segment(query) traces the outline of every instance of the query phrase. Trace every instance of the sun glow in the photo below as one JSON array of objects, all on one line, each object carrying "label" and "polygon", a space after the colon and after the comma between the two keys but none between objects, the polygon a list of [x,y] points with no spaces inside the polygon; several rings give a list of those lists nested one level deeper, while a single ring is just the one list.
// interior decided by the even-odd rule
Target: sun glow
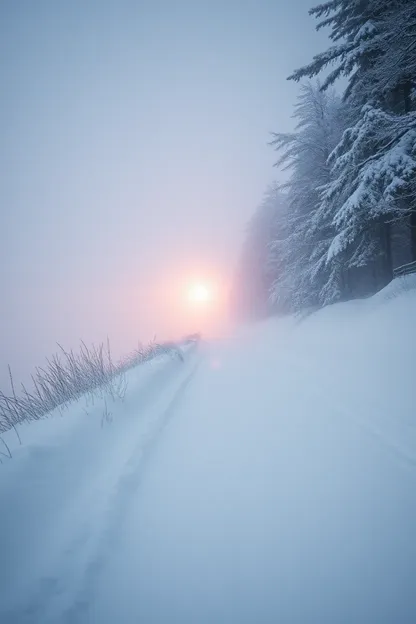
[{"label": "sun glow", "polygon": [[191,286],[188,291],[188,298],[191,302],[196,303],[205,303],[211,300],[211,293],[209,288],[204,284],[200,283],[196,283]]}]

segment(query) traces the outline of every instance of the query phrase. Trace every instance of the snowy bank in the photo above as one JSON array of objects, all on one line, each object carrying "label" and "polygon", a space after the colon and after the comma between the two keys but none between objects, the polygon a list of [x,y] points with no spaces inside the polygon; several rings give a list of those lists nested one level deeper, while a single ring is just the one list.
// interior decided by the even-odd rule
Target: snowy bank
[{"label": "snowy bank", "polygon": [[[303,380],[313,380],[315,389],[334,417],[340,416],[355,421],[379,437],[392,452],[397,454],[405,461],[416,463],[416,411],[413,391],[416,366],[416,274],[394,279],[387,287],[372,297],[331,305],[299,321],[293,318],[274,318],[262,323],[261,340],[259,340],[259,327],[245,328],[243,332],[248,357],[252,350],[272,366],[275,350],[284,350],[288,365],[292,370],[301,392]],[[240,332],[237,341],[243,336]]]},{"label": "snowy bank", "polygon": [[164,423],[168,409],[180,387],[193,371],[198,355],[191,347],[183,347],[184,361],[163,354],[126,372],[128,387],[124,400],[95,399],[93,404],[80,400],[61,415],[57,411],[44,419],[17,425],[22,441],[20,445],[13,429],[1,434],[11,451],[13,459],[4,459],[0,469],[0,495],[1,505],[0,528],[0,621],[12,622],[14,609],[19,608],[18,622],[24,621],[22,607],[30,621],[36,621],[36,603],[48,590],[48,581],[55,572],[59,560],[60,576],[68,591],[82,576],[81,572],[105,534],[109,520],[107,512],[111,509],[116,513],[122,508],[123,489],[122,478],[127,478]]}]

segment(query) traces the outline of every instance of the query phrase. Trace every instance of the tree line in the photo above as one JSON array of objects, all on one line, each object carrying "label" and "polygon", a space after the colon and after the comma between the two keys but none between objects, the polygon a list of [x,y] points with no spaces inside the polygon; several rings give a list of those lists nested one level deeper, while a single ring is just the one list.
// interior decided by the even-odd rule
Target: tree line
[{"label": "tree line", "polygon": [[[295,71],[288,79],[302,83],[294,111],[297,123],[293,133],[273,133],[271,145],[276,152],[276,165],[287,171],[287,182],[270,186],[248,225],[234,288],[233,305],[243,318],[256,318],[272,313],[302,312],[340,301],[369,295],[383,288],[393,277],[393,268],[416,260],[416,0],[331,0],[310,10],[310,14],[318,20],[317,29],[330,28],[330,45],[327,50],[315,56],[310,64]],[[342,95],[337,94],[333,86],[341,77],[346,86]]]}]

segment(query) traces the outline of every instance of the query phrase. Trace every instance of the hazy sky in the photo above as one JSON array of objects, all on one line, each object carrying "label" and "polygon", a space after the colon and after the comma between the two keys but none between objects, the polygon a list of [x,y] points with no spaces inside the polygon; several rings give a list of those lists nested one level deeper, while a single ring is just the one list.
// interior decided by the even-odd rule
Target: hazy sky
[{"label": "hazy sky", "polygon": [[22,373],[53,351],[56,339],[71,347],[81,337],[90,342],[110,335],[118,351],[129,350],[139,337],[145,339],[156,333],[162,337],[193,329],[198,320],[186,316],[176,283],[195,272],[226,286],[235,265],[245,223],[274,175],[272,150],[267,145],[270,131],[292,129],[292,107],[298,87],[284,78],[325,46],[325,34],[316,32],[307,12],[314,0],[60,0],[3,0],[0,5],[1,137],[1,240],[0,379],[8,360]]}]

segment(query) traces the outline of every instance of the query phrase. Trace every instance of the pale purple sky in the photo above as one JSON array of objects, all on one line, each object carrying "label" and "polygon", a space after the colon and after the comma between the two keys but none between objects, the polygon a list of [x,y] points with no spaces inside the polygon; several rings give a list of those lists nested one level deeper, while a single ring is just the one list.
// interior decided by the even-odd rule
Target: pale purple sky
[{"label": "pale purple sky", "polygon": [[314,0],[145,0],[3,0],[0,5],[1,136],[0,153],[1,164],[0,207],[2,302],[0,310],[0,380],[8,360],[23,375],[53,350],[56,339],[71,347],[82,337],[89,342],[110,335],[118,352],[131,348],[138,338],[172,334],[168,307],[157,295],[168,275],[180,276],[195,263],[229,280],[235,265],[245,223],[260,200],[265,187],[275,177],[273,152],[267,144],[271,130],[287,131],[293,127],[292,108],[298,88],[285,77],[326,45],[326,33],[316,33],[314,21],[307,12]]}]

